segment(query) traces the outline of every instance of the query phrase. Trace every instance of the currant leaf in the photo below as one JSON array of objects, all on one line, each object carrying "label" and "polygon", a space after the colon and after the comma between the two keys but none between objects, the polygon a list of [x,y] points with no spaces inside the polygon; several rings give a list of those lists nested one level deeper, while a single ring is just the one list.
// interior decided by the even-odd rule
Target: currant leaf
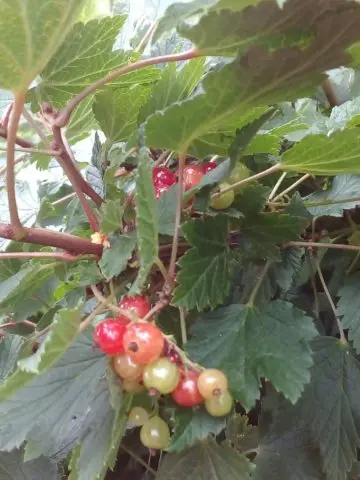
[{"label": "currant leaf", "polygon": [[297,402],[310,378],[310,368],[313,364],[309,341],[318,334],[311,319],[287,302],[275,300],[261,310],[236,304],[221,308],[212,312],[202,314],[191,330],[192,337],[186,346],[192,359],[207,367],[218,368],[226,374],[229,381],[229,389],[248,411],[254,404],[255,400],[259,398],[260,378],[264,377],[273,383],[275,388],[293,403]]},{"label": "currant leaf", "polygon": [[207,307],[213,308],[224,300],[230,288],[230,261],[232,257],[227,241],[228,225],[226,217],[219,216],[215,218],[186,222],[182,227],[184,235],[192,246],[179,261],[180,271],[177,276],[177,286],[174,292],[172,303],[177,306],[182,306],[188,309],[196,308],[201,311]]}]

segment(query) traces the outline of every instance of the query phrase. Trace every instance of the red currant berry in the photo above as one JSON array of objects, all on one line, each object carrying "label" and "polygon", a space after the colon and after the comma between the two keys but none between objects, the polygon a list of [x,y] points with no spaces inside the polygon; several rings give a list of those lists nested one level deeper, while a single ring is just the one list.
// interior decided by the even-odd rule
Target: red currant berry
[{"label": "red currant berry", "polygon": [[124,335],[123,342],[125,351],[132,357],[135,362],[142,364],[146,364],[155,360],[160,357],[163,351],[165,342],[163,334],[159,328],[150,323],[137,323],[128,327]]},{"label": "red currant berry", "polygon": [[123,322],[119,322],[117,319],[109,318],[96,325],[93,337],[95,342],[103,352],[109,355],[114,355],[124,352],[123,342],[123,338],[126,330],[126,326]]},{"label": "red currant berry", "polygon": [[207,173],[217,168],[217,163],[210,161],[203,164],[204,172]]},{"label": "red currant berry", "polygon": [[162,394],[167,394],[172,392],[177,386],[179,382],[180,378],[179,370],[177,366],[168,359],[163,357],[149,364],[144,368],[143,375],[143,381],[145,386],[150,390],[154,390]]},{"label": "red currant berry", "polygon": [[[120,302],[119,307],[132,313],[137,317],[141,318],[145,317],[150,310],[151,306],[147,297],[140,295],[135,295],[133,296],[128,296],[123,298]],[[121,315],[117,318],[127,324],[130,323],[130,319],[124,315]]]},{"label": "red currant berry", "polygon": [[165,167],[155,167],[152,172],[153,183],[155,187],[159,187],[159,186],[168,188],[175,184],[177,180],[175,174]]},{"label": "red currant berry", "polygon": [[172,397],[175,402],[179,405],[186,407],[193,407],[203,403],[204,399],[200,393],[197,384],[198,377],[198,373],[192,371],[188,371],[181,378],[179,383],[176,388],[172,393]]},{"label": "red currant berry", "polygon": [[189,165],[184,168],[183,176],[184,180],[184,184],[185,190],[188,190],[199,184],[204,174],[204,170],[203,165],[199,164],[197,165]]},{"label": "red currant berry", "polygon": [[200,392],[202,396],[206,399],[210,398],[213,396],[217,396],[227,390],[228,386],[228,381],[226,376],[220,371],[216,369],[205,369],[198,377],[197,385]]},{"label": "red currant berry", "polygon": [[133,360],[131,356],[125,353],[113,357],[112,363],[114,371],[121,377],[128,380],[137,380],[141,377],[143,370],[143,366]]}]

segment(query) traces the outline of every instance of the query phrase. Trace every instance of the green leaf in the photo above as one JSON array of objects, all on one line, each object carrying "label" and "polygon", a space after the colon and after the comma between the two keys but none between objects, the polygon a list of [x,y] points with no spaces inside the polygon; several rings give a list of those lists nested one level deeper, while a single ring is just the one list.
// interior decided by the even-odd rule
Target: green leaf
[{"label": "green leaf", "polygon": [[[327,190],[313,193],[305,198],[304,199],[305,202],[312,202],[321,204],[314,207],[308,207],[309,212],[314,216],[325,216],[342,217],[344,210],[352,209],[360,204],[359,188],[360,186],[360,175],[339,175],[334,178],[331,186]],[[353,198],[355,200],[342,202],[342,200],[349,200]]]},{"label": "green leaf", "polygon": [[0,61],[2,66],[0,76],[0,87],[13,92],[20,91],[26,91],[28,86],[47,64],[49,60],[66,38],[84,3],[84,0],[56,0],[52,1],[34,0],[29,1],[19,0],[0,2],[0,30],[1,46]]},{"label": "green leaf", "polygon": [[259,134],[254,137],[249,143],[244,152],[244,155],[253,155],[267,153],[275,155],[279,154],[281,146],[281,136],[277,135],[271,133],[269,134]]},{"label": "green leaf", "polygon": [[180,453],[166,455],[157,474],[157,480],[181,480],[185,478],[189,480],[198,480],[201,478],[206,478],[206,480],[250,480],[253,468],[249,460],[224,443],[219,446],[212,440],[204,442],[200,442],[195,446]]},{"label": "green leaf", "polygon": [[89,431],[82,442],[79,454],[77,459],[72,466],[72,476],[77,472],[76,480],[86,480],[90,479],[98,480],[103,479],[109,467],[113,469],[117,456],[120,442],[125,432],[127,417],[127,413],[131,404],[131,398],[122,398],[121,387],[117,381],[115,397],[116,405],[115,409],[111,408],[111,394],[109,389],[104,383],[101,401],[98,401],[99,406],[96,417],[93,422]]},{"label": "green leaf", "polygon": [[360,172],[360,158],[358,146],[359,138],[359,133],[357,128],[349,128],[348,129],[334,132],[330,137],[323,135],[308,135],[292,148],[285,152],[281,159],[281,168],[287,171],[295,171],[305,173],[310,173],[316,175],[333,175],[349,173],[356,173]]},{"label": "green leaf", "polygon": [[4,452],[0,452],[0,476],[2,480],[38,480],[42,479],[51,480],[58,480],[59,478],[57,467],[51,460],[44,457],[37,458],[36,460],[28,462],[24,462],[24,454],[23,449],[17,449],[8,453]]},{"label": "green leaf", "polygon": [[205,72],[205,62],[204,58],[190,60],[178,71],[176,63],[169,63],[162,71],[160,79],[155,83],[147,103],[141,108],[140,115],[140,121],[143,122],[151,115],[165,108],[190,96],[198,84],[202,76]]},{"label": "green leaf", "polygon": [[109,88],[99,93],[95,97],[95,101],[93,107],[95,117],[107,138],[108,142],[113,143],[124,142],[137,131],[139,110],[145,103],[149,95],[149,88],[141,85],[135,85],[131,88]]},{"label": "green leaf", "polygon": [[110,241],[111,247],[105,250],[99,263],[99,265],[104,276],[108,279],[120,274],[125,269],[127,262],[131,259],[133,251],[137,243],[136,237],[133,235],[122,235]]},{"label": "green leaf", "polygon": [[158,200],[158,207],[159,229],[159,233],[165,235],[173,236],[175,231],[175,226],[176,208],[178,193],[178,185],[175,185],[170,188],[161,194]]},{"label": "green leaf", "polygon": [[154,43],[166,32],[175,28],[178,24],[180,22],[187,19],[192,16],[204,12],[209,7],[215,4],[217,0],[194,0],[187,3],[177,2],[170,5],[165,12],[163,16],[160,20],[153,35],[152,42]]},{"label": "green leaf", "polygon": [[[134,54],[130,54],[119,51],[112,51],[115,41],[125,21],[126,16],[116,16],[93,20],[85,24],[79,23],[74,26],[62,48],[58,50],[41,74],[41,79],[38,85],[30,90],[29,95],[33,105],[33,110],[37,109],[40,101],[47,101],[57,108],[61,107],[75,94],[81,91],[87,86],[102,78],[108,73],[129,62],[136,61],[138,57]],[[157,70],[151,67],[122,76],[112,82],[112,86],[120,85],[129,86],[135,83],[146,83],[157,78],[158,74]],[[94,39],[96,39],[96,48],[94,48]]]},{"label": "green leaf", "polygon": [[102,205],[101,210],[100,229],[102,233],[112,233],[122,229],[122,221],[125,207],[124,203],[125,195],[121,196],[115,200],[108,200]]},{"label": "green leaf", "polygon": [[306,219],[287,214],[271,213],[265,213],[252,217],[246,217],[246,219],[241,225],[241,234],[250,236],[251,240],[256,241],[265,245],[267,244],[284,243],[288,241],[295,240],[304,229],[308,222]]},{"label": "green leaf", "polygon": [[145,281],[152,267],[158,256],[158,237],[159,233],[158,229],[159,222],[157,205],[152,178],[152,172],[151,161],[146,150],[144,149],[139,152],[136,186],[136,215],[137,233],[140,261],[140,267],[138,276],[136,282],[136,288],[141,287]]},{"label": "green leaf", "polygon": [[[217,4],[214,9],[203,16],[198,23],[194,25],[180,24],[178,28],[179,33],[194,43],[204,55],[223,55],[228,56],[242,54],[251,46],[262,45],[271,49],[292,45],[306,46],[314,33],[313,28],[318,24],[312,21],[311,15],[314,15],[313,4],[306,2],[299,7],[298,2],[287,1],[283,8],[279,8],[276,1],[254,2],[247,0],[238,2],[237,12],[227,9],[220,9]],[[254,3],[260,4],[251,8],[243,8]]]},{"label": "green leaf", "polygon": [[[268,109],[258,106],[248,109],[244,109],[244,105],[238,105],[239,92],[234,91],[233,82],[237,80],[220,72],[215,72],[206,76],[203,82],[203,86],[206,93],[198,94],[191,98],[169,107],[162,111],[154,114],[148,118],[145,125],[146,139],[149,146],[156,148],[165,148],[176,151],[187,151],[201,158],[207,155],[217,153],[216,149],[220,147],[220,154],[227,150],[232,139],[226,140],[226,135],[230,137],[234,136],[236,129],[246,125],[261,116]],[[221,136],[213,137],[217,134]],[[214,147],[214,137],[216,139]]]},{"label": "green leaf", "polygon": [[97,264],[92,260],[88,261],[83,261],[71,266],[67,269],[65,281],[71,283],[76,283],[76,287],[85,287],[91,284],[95,284],[101,281],[102,277],[99,269]]},{"label": "green leaf", "polygon": [[240,195],[237,195],[234,202],[232,206],[241,212],[246,217],[252,218],[262,212],[265,206],[268,197],[270,193],[270,188],[258,183],[259,184],[254,183],[245,185]]},{"label": "green leaf", "polygon": [[[32,441],[27,453],[27,459],[34,458],[38,455],[65,457],[70,449],[80,440],[84,437],[93,423],[96,416],[97,409],[101,407],[101,393],[104,389],[104,378],[106,363],[106,359],[100,352],[93,348],[91,331],[89,336],[81,334],[78,338],[53,366],[41,375],[27,374],[26,382],[19,382],[17,391],[7,392],[12,394],[6,398],[2,386],[0,409],[0,450],[10,450],[21,445],[25,439]],[[30,377],[31,381],[27,382]]]},{"label": "green leaf", "polygon": [[273,383],[274,387],[294,404],[299,398],[305,386],[310,380],[310,374],[309,370],[312,364],[312,359],[309,341],[318,334],[311,319],[302,312],[289,303],[277,300],[270,303],[262,310],[236,304],[221,308],[213,312],[202,314],[192,329],[192,337],[187,346],[191,358],[205,366],[219,368],[226,373],[230,383],[230,388],[236,398],[248,411],[254,404],[255,400],[259,398],[260,379],[264,377]]},{"label": "green leaf", "polygon": [[6,380],[0,387],[0,398],[4,399],[12,396],[17,390],[33,380],[38,375],[49,369],[69,347],[74,341],[78,333],[78,328],[81,318],[78,310],[72,310],[62,309],[55,314],[53,322],[48,333],[35,354],[17,361],[17,370],[10,376]]},{"label": "green leaf", "polygon": [[208,307],[215,307],[223,302],[229,291],[230,285],[230,266],[231,254],[228,244],[228,223],[226,217],[218,216],[216,217],[189,221],[182,225],[184,236],[192,246],[179,261],[180,270],[177,276],[177,282],[172,301],[173,305],[185,307],[190,310],[194,308],[202,310]]},{"label": "green leaf", "polygon": [[242,415],[237,413],[233,413],[230,417],[227,418],[225,435],[228,442],[232,444],[236,449],[244,452],[248,450],[253,449],[257,447],[259,442],[259,431],[258,427],[251,425],[249,419],[246,415]]},{"label": "green leaf", "polygon": [[0,381],[3,382],[9,375],[13,370],[15,366],[23,343],[21,337],[16,335],[6,335],[1,339],[0,344]]},{"label": "green leaf", "polygon": [[258,452],[255,460],[256,468],[254,474],[254,480],[327,480],[322,471],[322,464],[320,456],[314,445],[310,442],[307,434],[302,431],[292,431],[290,427],[287,431],[283,428],[275,426],[270,431],[261,441],[257,448]]},{"label": "green leaf", "polygon": [[344,329],[349,329],[348,337],[353,343],[356,349],[360,354],[360,305],[358,293],[360,286],[360,274],[357,273],[346,278],[344,285],[338,293],[339,299],[337,307],[337,312],[340,317],[342,317],[342,324]]},{"label": "green leaf", "polygon": [[[356,461],[356,449],[360,444],[358,433],[360,426],[360,416],[358,399],[360,394],[360,365],[349,347],[341,344],[337,338],[319,337],[313,342],[314,362],[311,374],[311,382],[304,392],[296,406],[282,405],[277,423],[284,431],[284,425],[291,428],[297,435],[307,433],[313,445],[320,450],[323,462],[323,470],[326,474],[326,480],[345,480],[353,462]],[[314,409],[314,404],[321,405],[321,409]]]},{"label": "green leaf", "polygon": [[93,108],[94,96],[91,95],[82,100],[82,101],[72,114],[68,125],[66,128],[66,136],[70,144],[74,144],[90,136],[92,131],[99,127],[94,117]]},{"label": "green leaf", "polygon": [[22,301],[26,297],[31,296],[33,292],[44,284],[53,274],[52,268],[48,268],[44,265],[40,266],[39,264],[31,264],[24,268],[2,282],[0,284],[0,309],[11,313],[16,311],[16,305]]},{"label": "green leaf", "polygon": [[220,418],[212,417],[203,409],[182,409],[176,411],[175,424],[175,429],[168,448],[168,452],[180,452],[194,445],[197,441],[206,439],[211,434],[218,435],[225,427],[225,418]]}]

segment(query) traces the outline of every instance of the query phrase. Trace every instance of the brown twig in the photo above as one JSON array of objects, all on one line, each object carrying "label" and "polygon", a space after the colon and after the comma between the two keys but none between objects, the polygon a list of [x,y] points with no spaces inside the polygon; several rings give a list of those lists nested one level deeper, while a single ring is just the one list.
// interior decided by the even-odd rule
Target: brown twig
[{"label": "brown twig", "polygon": [[[24,235],[21,241],[25,243],[37,244],[45,246],[50,246],[62,249],[75,254],[92,254],[97,256],[101,256],[103,248],[101,245],[94,244],[89,240],[85,238],[81,238],[70,234],[39,228],[31,228],[23,227],[24,231]],[[0,223],[0,237],[11,240],[15,239],[14,231],[11,225],[9,224]]]},{"label": "brown twig", "polygon": [[7,133],[8,136],[7,141],[7,161],[6,165],[7,169],[7,187],[9,210],[11,223],[14,233],[15,240],[21,240],[23,236],[24,232],[20,219],[18,211],[16,198],[15,175],[14,165],[15,161],[15,148],[17,131],[25,100],[26,93],[21,92],[16,95]]},{"label": "brown twig", "polygon": [[58,154],[56,158],[62,167],[74,189],[78,197],[84,211],[94,232],[99,232],[99,225],[98,220],[92,210],[90,206],[78,181],[79,176],[73,172],[77,170],[71,158],[68,153],[65,145],[64,144],[60,129],[56,127],[53,127],[54,141],[53,147],[55,146],[61,153]]},{"label": "brown twig", "polygon": [[27,320],[24,320],[19,322],[14,321],[8,322],[4,324],[0,324],[0,329],[5,328],[11,327],[15,327],[21,325],[27,326],[27,327],[35,329],[37,324]]},{"label": "brown twig", "polygon": [[[27,155],[23,155],[14,160],[14,166],[20,163],[26,159],[27,157]],[[0,176],[1,176],[6,173],[7,169],[7,168],[6,164],[4,167],[0,168]]]},{"label": "brown twig", "polygon": [[64,109],[59,114],[55,120],[55,126],[62,128],[66,126],[74,109],[88,96],[106,84],[116,79],[121,76],[146,67],[162,63],[175,62],[196,58],[202,55],[200,51],[194,48],[185,52],[143,59],[131,64],[125,65],[114,71],[106,75],[106,76],[90,85],[72,99]]}]

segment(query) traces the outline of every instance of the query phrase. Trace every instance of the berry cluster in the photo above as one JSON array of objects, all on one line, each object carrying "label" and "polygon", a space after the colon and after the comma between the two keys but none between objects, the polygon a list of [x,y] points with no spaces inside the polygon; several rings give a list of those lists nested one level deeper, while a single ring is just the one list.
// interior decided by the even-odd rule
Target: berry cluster
[{"label": "berry cluster", "polygon": [[[111,356],[112,368],[121,379],[123,390],[131,394],[138,394],[146,389],[151,396],[171,394],[173,401],[180,406],[191,408],[203,404],[210,415],[215,416],[225,416],[232,410],[233,401],[228,386],[227,378],[221,371],[214,369],[202,369],[198,366],[185,364],[182,357],[182,353],[178,347],[167,340],[160,329],[152,323],[141,321],[134,323],[128,317],[121,315],[116,318],[108,318],[97,325],[94,334],[94,341],[103,352]],[[146,447],[154,449],[166,448],[170,437],[170,431],[168,425],[157,415],[150,416],[142,407],[134,407],[129,414],[129,423],[134,426],[141,426],[140,437],[142,442]],[[151,306],[146,297],[138,295],[130,297],[126,297],[119,303],[119,307],[130,312],[140,319],[145,317],[150,311]]]},{"label": "berry cluster", "polygon": [[[241,190],[241,187],[228,190],[229,186],[249,177],[250,173],[246,166],[239,162],[226,182],[220,182],[218,189],[220,195],[216,196],[211,199],[210,206],[217,210],[222,210],[230,207],[234,200],[235,194]],[[217,168],[217,163],[213,161],[209,161],[201,164],[189,164],[184,167],[184,189],[187,191],[199,184],[203,176],[212,170]],[[165,167],[154,167],[153,172],[153,183],[154,185],[156,198],[159,198],[161,194],[172,186],[177,183],[177,175],[169,169]],[[222,194],[222,190],[226,190]]]}]

